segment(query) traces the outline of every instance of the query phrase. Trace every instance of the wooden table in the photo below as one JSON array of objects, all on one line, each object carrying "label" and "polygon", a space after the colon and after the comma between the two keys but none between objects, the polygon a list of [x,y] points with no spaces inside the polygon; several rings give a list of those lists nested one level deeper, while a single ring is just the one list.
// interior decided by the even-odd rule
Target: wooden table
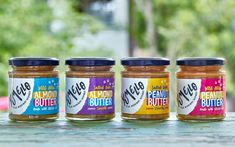
[{"label": "wooden table", "polygon": [[0,113],[0,147],[11,146],[15,147],[28,146],[32,147],[53,146],[72,146],[70,147],[79,146],[113,146],[146,146],[144,147],[156,145],[159,147],[166,146],[199,146],[197,147],[205,146],[209,147],[211,146],[215,147],[220,146],[228,146],[235,147],[235,113],[228,113],[227,117],[224,121],[212,122],[184,122],[178,121],[175,117],[175,113],[171,113],[171,119],[162,122],[146,121],[127,122],[120,119],[120,114],[118,114],[114,120],[107,122],[77,122],[77,123],[66,121],[62,116],[58,121],[52,122],[38,122],[18,123],[9,121],[6,113]]}]

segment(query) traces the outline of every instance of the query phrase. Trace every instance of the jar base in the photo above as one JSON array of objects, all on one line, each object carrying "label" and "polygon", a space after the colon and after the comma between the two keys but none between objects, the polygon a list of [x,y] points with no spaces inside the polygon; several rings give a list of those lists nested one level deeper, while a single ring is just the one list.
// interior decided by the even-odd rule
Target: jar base
[{"label": "jar base", "polygon": [[54,121],[60,116],[57,114],[41,115],[21,115],[9,114],[9,118],[10,120],[19,122],[22,121],[48,121],[46,122],[50,121]]},{"label": "jar base", "polygon": [[66,114],[66,119],[73,121],[107,121],[113,119],[115,116],[115,114],[98,115],[84,115],[70,114]]},{"label": "jar base", "polygon": [[222,121],[225,117],[227,115],[214,115],[200,116],[184,115],[180,115],[182,114],[178,115],[177,116],[178,120],[182,121],[193,122],[203,122],[218,121]]},{"label": "jar base", "polygon": [[148,115],[144,114],[130,114],[122,113],[122,119],[127,120],[148,120],[152,121],[154,120],[159,121],[163,121],[169,118],[169,113],[167,114],[156,114],[158,115],[154,114],[146,114]]}]

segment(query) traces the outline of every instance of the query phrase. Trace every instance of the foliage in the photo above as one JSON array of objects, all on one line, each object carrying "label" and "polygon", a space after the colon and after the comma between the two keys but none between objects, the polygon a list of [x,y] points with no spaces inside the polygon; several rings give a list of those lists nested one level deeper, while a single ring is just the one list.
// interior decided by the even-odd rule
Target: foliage
[{"label": "foliage", "polygon": [[1,86],[0,91],[0,95],[7,95],[7,73],[5,72],[9,70],[8,62],[8,58],[16,56],[38,56],[49,56],[56,57],[62,59],[66,57],[72,56],[76,56],[77,54],[72,53],[73,43],[72,44],[73,38],[77,35],[81,35],[86,32],[95,33],[102,28],[102,24],[92,17],[78,12],[74,9],[72,1],[60,0],[18,0],[14,1],[10,0],[0,0],[0,33],[1,31],[0,40],[0,84]]},{"label": "foliage", "polygon": [[[228,80],[228,92],[234,96],[235,96],[234,85],[233,81],[235,80],[235,17],[235,1],[229,0],[166,0],[151,0],[152,6],[153,7],[154,21],[156,39],[159,56],[166,56],[170,58],[174,61],[176,58],[186,56],[221,56],[227,59]],[[136,25],[135,32],[138,45],[142,48],[151,48],[146,43],[149,38],[145,37],[146,29],[146,24],[142,25]],[[143,0],[139,1],[136,0],[136,24],[141,24],[147,22],[142,12],[144,11],[141,6],[147,1]]]}]

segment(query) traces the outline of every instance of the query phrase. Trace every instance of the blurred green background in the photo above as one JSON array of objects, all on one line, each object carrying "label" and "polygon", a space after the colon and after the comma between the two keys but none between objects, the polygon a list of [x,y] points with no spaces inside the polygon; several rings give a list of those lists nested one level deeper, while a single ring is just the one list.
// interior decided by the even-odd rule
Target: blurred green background
[{"label": "blurred green background", "polygon": [[[175,65],[175,60],[180,57],[191,56],[205,56],[212,57],[217,56],[226,58],[227,84],[228,111],[235,111],[235,93],[234,89],[235,73],[235,0],[19,0],[15,1],[9,0],[0,0],[0,96],[7,96],[7,71],[11,69],[8,64],[8,58],[19,56],[42,57],[56,57],[61,59],[61,66],[58,68],[61,72],[61,91],[63,91],[64,83],[64,72],[66,68],[64,65],[64,59],[72,57],[96,56],[97,57],[102,56],[111,57],[117,60],[117,66],[113,67],[116,73],[116,93],[117,111],[120,111],[120,72],[122,68],[119,63],[120,58],[128,56],[161,56],[170,58],[172,63],[168,70],[172,73],[171,80],[172,90],[171,97],[174,99],[175,95],[175,81],[174,74],[177,69]],[[174,111],[174,100],[172,101],[172,111]]]}]

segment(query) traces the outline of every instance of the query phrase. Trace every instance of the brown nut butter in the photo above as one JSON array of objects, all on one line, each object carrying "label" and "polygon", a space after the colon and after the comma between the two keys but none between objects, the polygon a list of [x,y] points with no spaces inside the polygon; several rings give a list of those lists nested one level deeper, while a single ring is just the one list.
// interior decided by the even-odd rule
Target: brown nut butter
[{"label": "brown nut butter", "polygon": [[9,73],[9,119],[16,121],[50,121],[54,120],[58,118],[59,108],[59,84],[58,71],[55,70],[55,67],[59,65],[59,60],[54,58],[11,58],[9,61],[9,65],[11,65],[12,69]]},{"label": "brown nut butter", "polygon": [[169,118],[169,72],[166,71],[166,67],[170,64],[170,60],[163,58],[140,58],[128,57],[130,58],[125,58],[121,60],[121,64],[124,66],[124,70],[121,72],[122,78],[121,98],[122,112],[122,118],[128,120],[163,120]]},{"label": "brown nut butter", "polygon": [[66,118],[70,120],[109,120],[115,117],[115,98],[114,100],[115,92],[115,84],[114,73],[112,70],[112,66],[115,65],[115,60],[108,58],[72,58],[66,60],[65,64],[68,65],[69,69],[66,73]]},{"label": "brown nut butter", "polygon": [[182,58],[177,60],[177,65],[179,65],[179,70],[176,74],[177,78],[177,117],[179,120],[190,121],[200,121],[221,120],[225,118],[226,106],[226,98],[225,75],[225,71],[223,70],[224,60],[223,58]]}]

